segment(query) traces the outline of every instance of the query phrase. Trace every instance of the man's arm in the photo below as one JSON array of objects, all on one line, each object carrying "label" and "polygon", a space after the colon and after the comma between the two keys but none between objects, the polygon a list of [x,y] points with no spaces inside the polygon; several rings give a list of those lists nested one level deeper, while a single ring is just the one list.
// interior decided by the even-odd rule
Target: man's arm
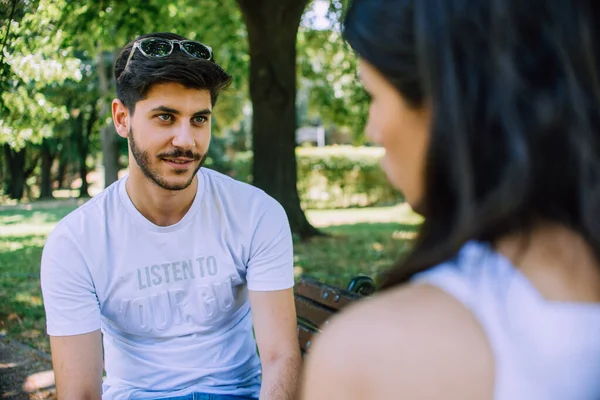
[{"label": "man's arm", "polygon": [[102,395],[102,375],[103,367],[100,329],[96,331],[80,335],[66,336],[50,336],[50,341],[57,396],[61,400],[100,400]]},{"label": "man's arm", "polygon": [[262,365],[263,374],[260,400],[282,400],[293,399],[296,393],[301,364],[301,357],[296,330],[296,314],[293,295],[293,288],[274,291],[249,291],[249,297],[252,313],[255,334]]},{"label": "man's arm", "polygon": [[59,400],[82,399],[100,399],[103,365],[100,326],[100,308],[92,276],[80,247],[80,231],[71,231],[66,224],[60,224],[49,236],[44,247],[41,263],[41,286],[46,314],[47,330],[50,340],[57,392]]}]

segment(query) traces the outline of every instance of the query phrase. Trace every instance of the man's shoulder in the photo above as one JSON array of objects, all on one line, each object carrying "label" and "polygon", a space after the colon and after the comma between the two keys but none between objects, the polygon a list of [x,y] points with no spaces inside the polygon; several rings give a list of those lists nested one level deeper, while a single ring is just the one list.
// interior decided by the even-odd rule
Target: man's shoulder
[{"label": "man's shoulder", "polygon": [[105,219],[107,211],[112,208],[111,204],[118,200],[118,187],[119,181],[117,181],[94,196],[81,205],[76,208],[61,219],[56,225],[48,238],[67,234],[67,233],[78,236],[92,230],[94,226],[97,227],[100,219]]},{"label": "man's shoulder", "polygon": [[234,204],[242,208],[266,207],[266,208],[281,207],[278,201],[261,189],[252,185],[235,179],[217,171],[206,168],[202,168],[202,172],[210,186],[208,189],[213,191],[213,195],[218,196],[222,201],[226,201]]},{"label": "man's shoulder", "polygon": [[220,186],[223,190],[227,190],[235,192],[239,191],[243,191],[261,193],[265,194],[264,191],[252,185],[242,181],[237,180],[230,176],[212,169],[208,168],[202,168],[201,172],[207,180],[211,182],[213,185]]}]

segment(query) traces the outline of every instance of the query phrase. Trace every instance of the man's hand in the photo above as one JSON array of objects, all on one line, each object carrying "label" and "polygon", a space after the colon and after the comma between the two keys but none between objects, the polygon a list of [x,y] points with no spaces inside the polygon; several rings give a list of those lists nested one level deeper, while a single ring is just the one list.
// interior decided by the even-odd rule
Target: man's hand
[{"label": "man's hand", "polygon": [[296,330],[296,314],[293,295],[293,289],[287,289],[276,291],[249,291],[249,297],[252,313],[255,334],[263,370],[262,384],[260,396],[260,400],[282,400],[293,399],[296,393],[301,364],[301,357]]},{"label": "man's hand", "polygon": [[50,340],[55,377],[57,397],[61,400],[100,400],[102,393],[102,374],[103,368],[101,338],[100,330],[89,333],[71,336],[51,336]]}]

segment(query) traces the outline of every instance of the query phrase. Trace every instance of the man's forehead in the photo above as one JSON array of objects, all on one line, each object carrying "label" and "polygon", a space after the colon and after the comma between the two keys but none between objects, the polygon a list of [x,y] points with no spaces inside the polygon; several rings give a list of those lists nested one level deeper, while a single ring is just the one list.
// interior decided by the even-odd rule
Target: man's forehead
[{"label": "man's forehead", "polygon": [[188,113],[195,113],[212,109],[211,95],[209,90],[201,89],[189,88],[179,84],[172,83],[166,84],[157,84],[152,86],[148,92],[146,98],[142,101],[144,108],[151,110],[161,108],[166,112],[168,108],[171,112]]}]

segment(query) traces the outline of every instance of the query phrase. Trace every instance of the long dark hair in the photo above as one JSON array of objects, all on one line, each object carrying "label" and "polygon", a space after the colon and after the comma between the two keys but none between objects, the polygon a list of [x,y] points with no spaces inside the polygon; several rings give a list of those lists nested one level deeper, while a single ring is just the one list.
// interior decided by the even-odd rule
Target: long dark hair
[{"label": "long dark hair", "polygon": [[600,17],[596,0],[355,0],[345,16],[344,36],[357,53],[381,72],[399,91],[408,102],[416,107],[430,106],[433,116],[430,145],[426,158],[425,195],[419,208],[426,217],[412,251],[384,276],[382,287],[387,288],[407,281],[415,274],[454,257],[465,242],[473,239],[491,243],[508,234],[529,231],[537,221],[552,221],[577,231],[600,257],[600,86],[598,57],[600,53]]}]

